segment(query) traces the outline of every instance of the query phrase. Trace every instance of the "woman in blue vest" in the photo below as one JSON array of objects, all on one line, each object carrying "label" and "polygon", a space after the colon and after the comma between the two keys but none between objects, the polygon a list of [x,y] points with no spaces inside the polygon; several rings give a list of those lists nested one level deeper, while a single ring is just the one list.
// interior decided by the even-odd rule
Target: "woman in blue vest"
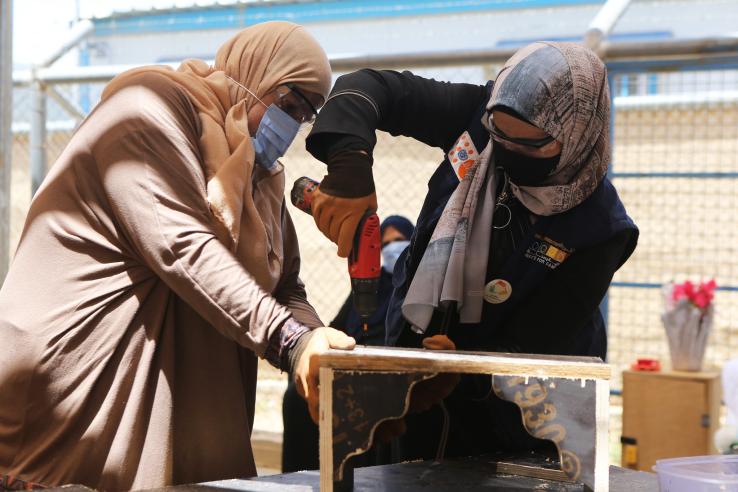
[{"label": "woman in blue vest", "polygon": [[[610,99],[605,66],[593,52],[577,44],[538,42],[521,49],[502,68],[496,80],[483,86],[437,82],[405,72],[361,70],[339,78],[307,141],[308,150],[329,167],[313,207],[319,229],[339,245],[339,254],[347,253],[355,217],[376,200],[372,176],[372,156],[376,130],[407,136],[443,150],[445,159],[433,174],[411,243],[395,268],[393,283],[395,288],[388,312],[387,344],[400,346],[606,357],[607,337],[599,306],[614,274],[634,251],[639,233],[606,175],[610,159]],[[489,378],[463,377],[443,403],[449,415],[447,457],[544,447],[521,428],[519,409],[491,395]],[[445,422],[440,404],[429,410],[406,418],[407,432],[403,439],[404,459],[435,457]]]}]

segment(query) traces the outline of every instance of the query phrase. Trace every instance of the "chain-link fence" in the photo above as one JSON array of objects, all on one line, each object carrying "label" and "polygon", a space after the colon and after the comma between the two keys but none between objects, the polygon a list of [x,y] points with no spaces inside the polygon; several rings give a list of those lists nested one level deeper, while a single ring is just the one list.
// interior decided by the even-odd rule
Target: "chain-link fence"
[{"label": "chain-link fence", "polygon": [[[610,81],[614,102],[614,156],[610,174],[630,214],[641,228],[640,242],[633,257],[616,275],[606,303],[609,334],[609,361],[613,366],[612,388],[617,392],[621,383],[620,373],[638,357],[657,357],[668,363],[668,349],[660,318],[662,307],[660,285],[673,280],[716,278],[721,289],[716,296],[716,318],[707,353],[707,366],[719,366],[738,351],[738,153],[738,58],[706,70],[689,70],[697,65],[632,66],[610,66]],[[375,153],[374,174],[378,192],[380,217],[398,213],[415,220],[426,193],[427,181],[443,157],[441,150],[430,148],[411,139],[380,133]],[[335,247],[317,231],[310,217],[289,206],[301,241],[302,273],[310,299],[326,324],[332,319],[350,291],[345,261],[335,256]],[[11,250],[16,246],[30,200],[29,147],[30,96],[27,88],[15,89],[14,143],[13,148]],[[46,155],[51,166],[66,144],[79,120],[50,97],[47,104]],[[278,407],[284,385],[275,374],[260,383],[260,397],[257,406],[257,427],[278,431],[282,428]],[[288,192],[292,182],[302,175],[322,179],[325,166],[311,157],[304,149],[304,130],[284,158]],[[490,64],[412,69],[419,74],[442,80],[482,84],[497,71]],[[69,84],[53,86],[55,90],[84,112],[98,100],[103,84]],[[611,446],[613,462],[619,460],[620,398],[614,395],[611,408]]]},{"label": "chain-link fence", "polygon": [[738,230],[738,101],[738,70],[727,68],[705,71],[690,71],[687,65],[679,71],[666,73],[655,71],[632,73],[625,71],[611,71],[613,91],[616,97],[614,160],[612,170],[614,181],[629,212],[641,229],[639,245],[634,255],[615,277],[609,298],[610,361],[619,369],[624,368],[637,356],[650,356],[668,360],[668,350],[659,317],[662,307],[661,284],[671,281],[716,278],[721,289],[716,296],[716,317],[706,359],[708,366],[719,366],[738,351],[738,244],[733,240]]}]

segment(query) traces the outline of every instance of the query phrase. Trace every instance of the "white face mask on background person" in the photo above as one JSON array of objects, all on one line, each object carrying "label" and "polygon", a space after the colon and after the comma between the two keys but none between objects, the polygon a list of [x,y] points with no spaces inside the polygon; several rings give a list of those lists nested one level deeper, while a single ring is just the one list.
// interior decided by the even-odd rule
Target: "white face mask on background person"
[{"label": "white face mask on background person", "polygon": [[401,241],[394,241],[389,243],[383,247],[381,252],[382,254],[383,263],[382,268],[389,273],[393,273],[397,260],[402,253],[409,245],[411,241],[405,240]]}]

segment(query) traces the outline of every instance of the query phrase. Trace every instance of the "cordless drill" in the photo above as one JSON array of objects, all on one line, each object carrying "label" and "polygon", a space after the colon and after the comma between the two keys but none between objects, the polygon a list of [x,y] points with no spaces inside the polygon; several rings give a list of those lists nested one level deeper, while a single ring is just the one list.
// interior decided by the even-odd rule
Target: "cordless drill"
[{"label": "cordless drill", "polygon": [[[358,224],[353,240],[352,249],[348,258],[348,269],[351,282],[353,305],[361,319],[364,331],[368,330],[368,319],[378,307],[378,292],[380,276],[380,258],[381,252],[380,223],[377,214],[368,209]],[[291,194],[291,200],[294,206],[307,213],[312,215],[311,206],[314,192],[318,187],[320,183],[308,177],[302,177],[295,181]]]}]

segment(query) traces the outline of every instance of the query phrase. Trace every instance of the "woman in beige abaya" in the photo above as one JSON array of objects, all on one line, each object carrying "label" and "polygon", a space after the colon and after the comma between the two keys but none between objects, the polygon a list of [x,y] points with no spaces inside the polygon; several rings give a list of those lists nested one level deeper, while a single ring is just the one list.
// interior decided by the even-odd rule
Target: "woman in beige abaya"
[{"label": "woman in beige abaya", "polygon": [[309,303],[298,275],[300,260],[295,232],[284,202],[285,177],[278,159],[290,144],[300,124],[311,120],[330,90],[331,72],[325,52],[302,27],[286,22],[270,22],[246,28],[219,49],[213,68],[198,60],[185,61],[177,70],[147,66],[118,75],[105,89],[100,103],[78,129],[33,199],[18,249],[0,295],[0,488],[77,483],[108,490],[138,489],[255,475],[250,436],[254,413],[257,355],[294,374],[315,415],[317,408],[317,380],[309,357],[331,347],[352,348],[354,339],[325,327]]}]

